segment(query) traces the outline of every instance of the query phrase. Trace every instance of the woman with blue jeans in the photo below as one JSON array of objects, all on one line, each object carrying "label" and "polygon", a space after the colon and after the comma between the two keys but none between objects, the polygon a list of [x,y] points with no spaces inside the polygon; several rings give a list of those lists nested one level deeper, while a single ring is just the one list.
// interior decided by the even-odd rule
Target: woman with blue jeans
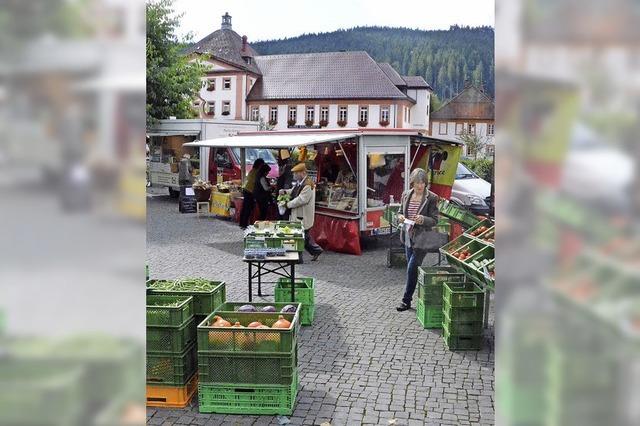
[{"label": "woman with blue jeans", "polygon": [[410,183],[411,189],[403,193],[401,201],[401,209],[398,218],[398,223],[404,223],[406,218],[416,223],[411,226],[402,226],[400,237],[405,246],[407,262],[407,279],[404,293],[401,304],[396,309],[400,311],[405,311],[411,308],[411,303],[417,282],[418,271],[427,253],[427,248],[420,245],[426,240],[419,235],[429,231],[437,224],[438,214],[437,203],[438,199],[437,195],[427,190],[428,178],[425,169],[418,168],[413,170],[410,176]]}]

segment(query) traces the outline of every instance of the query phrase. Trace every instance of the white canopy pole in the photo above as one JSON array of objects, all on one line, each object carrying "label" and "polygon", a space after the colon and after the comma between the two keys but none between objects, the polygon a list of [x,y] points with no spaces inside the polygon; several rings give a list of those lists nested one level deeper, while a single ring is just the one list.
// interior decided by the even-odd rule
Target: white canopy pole
[{"label": "white canopy pole", "polygon": [[242,147],[241,149],[240,147],[240,152],[241,172],[241,183],[242,187],[244,187],[246,179],[246,152],[244,147]]}]

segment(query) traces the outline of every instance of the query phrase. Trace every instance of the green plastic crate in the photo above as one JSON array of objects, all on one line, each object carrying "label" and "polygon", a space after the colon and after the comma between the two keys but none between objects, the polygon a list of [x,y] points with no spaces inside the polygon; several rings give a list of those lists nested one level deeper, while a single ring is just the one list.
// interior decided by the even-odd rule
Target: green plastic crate
[{"label": "green plastic crate", "polygon": [[[493,246],[488,245],[481,249],[469,258],[468,266],[469,270],[469,274],[474,280],[474,281],[482,283],[482,285],[488,285],[493,284],[493,280],[489,276],[485,276],[484,272],[484,268],[480,269],[475,266],[470,262],[477,261],[482,261],[488,259],[493,262],[495,259],[495,250]],[[487,267],[492,264],[491,261]]]},{"label": "green plastic crate", "polygon": [[447,315],[452,321],[479,321],[483,320],[483,306],[467,308],[452,307],[445,301],[443,304],[442,309],[443,313]]},{"label": "green plastic crate", "polygon": [[489,238],[495,240],[495,225],[494,225],[492,226],[491,226],[485,231],[479,235],[475,237],[473,237],[492,247],[494,247],[494,243],[486,240],[485,238],[490,236],[492,234],[494,235]]},{"label": "green plastic crate", "polygon": [[493,226],[493,222],[489,219],[484,219],[480,220],[472,226],[468,228],[468,229],[464,231],[464,235],[470,238],[477,238],[470,235],[470,234],[478,228],[482,226],[486,226],[488,228]]},{"label": "green plastic crate", "polygon": [[303,230],[303,224],[302,222],[292,221],[276,221],[275,228],[276,232],[277,231],[285,227],[290,227],[288,228],[294,229]]},{"label": "green plastic crate", "polygon": [[291,385],[297,370],[297,349],[293,354],[285,355],[280,355],[256,353],[220,353],[198,352],[198,366],[199,382],[205,384],[233,383],[238,384],[262,384]]},{"label": "green plastic crate", "polygon": [[[163,295],[147,295],[146,300],[146,316],[147,326],[181,326],[193,318],[193,298],[189,296]],[[178,303],[177,306],[159,306],[155,304],[165,304]]]},{"label": "green plastic crate", "polygon": [[281,247],[288,251],[292,251],[303,252],[305,243],[304,236],[300,236],[299,234],[286,234],[278,233],[275,238],[268,238],[268,240],[279,240],[280,245],[277,247]]},{"label": "green plastic crate", "polygon": [[[314,291],[315,283],[313,278],[302,277],[296,278],[295,287],[295,301],[301,303],[300,321],[301,325],[311,325],[313,321],[315,310],[315,298]],[[291,280],[287,278],[279,278],[275,287],[275,294],[274,298],[276,302],[284,303],[291,300]]]},{"label": "green plastic crate", "polygon": [[461,273],[456,269],[451,267],[420,267],[418,278],[418,299],[422,301],[426,306],[442,306],[443,296],[443,283],[448,281],[451,282],[460,282],[466,279],[465,274]]},{"label": "green plastic crate", "polygon": [[287,234],[280,232],[268,234],[259,234],[251,233],[246,236],[244,242],[245,248],[249,248],[253,247],[257,248],[261,247],[274,248],[283,248],[287,251],[296,251],[300,252],[304,251],[304,235],[297,233],[291,233]]},{"label": "green plastic crate", "polygon": [[294,407],[298,388],[298,377],[296,373],[294,379],[290,385],[250,385],[220,384],[216,385],[198,384],[199,413],[239,414],[246,415],[292,415]]},{"label": "green plastic crate", "polygon": [[[251,305],[257,308],[259,313],[264,313],[266,312],[260,312],[260,309],[267,306],[272,306],[276,309],[276,313],[278,313],[285,307],[293,304],[296,308],[296,310],[300,308],[300,303],[272,302],[261,302],[257,303],[253,302],[232,302],[228,301],[219,306],[216,310],[217,313],[224,318],[223,312],[236,312],[238,308],[244,305]],[[268,312],[266,313],[272,314]]]},{"label": "green plastic crate", "polygon": [[180,280],[152,280],[147,283],[147,288],[150,288],[152,294],[163,294],[193,296],[193,303],[194,315],[202,315],[206,316],[212,313],[220,305],[226,301],[226,285],[224,281],[208,281],[208,284],[197,283],[188,279],[182,279]]},{"label": "green plastic crate", "polygon": [[448,313],[443,312],[443,319],[442,323],[447,326],[447,328],[452,335],[459,336],[468,336],[479,335],[483,334],[483,321],[452,321],[447,314]]},{"label": "green plastic crate", "polygon": [[146,380],[148,384],[153,385],[164,384],[162,385],[184,386],[192,376],[197,369],[197,352],[195,342],[182,353],[175,354],[169,353],[153,353],[147,352]]},{"label": "green plastic crate", "polygon": [[[214,312],[197,327],[198,352],[226,352],[235,353],[239,352],[285,354],[292,354],[296,347],[299,330],[299,309],[295,314],[266,313]],[[258,321],[270,328],[278,319],[280,315],[292,323],[290,329],[268,329],[246,328],[251,322]],[[225,327],[212,327],[208,324],[214,323],[213,318],[219,313],[226,320],[233,324],[238,321],[245,328]]]},{"label": "green plastic crate", "polygon": [[446,282],[443,286],[443,301],[453,308],[469,308],[484,307],[484,291],[476,284],[472,282]]},{"label": "green plastic crate", "polygon": [[148,326],[146,332],[146,348],[147,352],[158,352],[181,353],[192,344],[196,342],[196,323],[194,318],[180,327],[160,327]]},{"label": "green plastic crate", "polygon": [[416,316],[420,324],[425,328],[442,328],[443,314],[441,306],[435,307],[430,306],[426,307],[422,301],[418,300],[416,311]]},{"label": "green plastic crate", "polygon": [[483,335],[463,336],[457,336],[450,333],[446,323],[443,326],[443,338],[447,347],[449,351],[460,350],[481,350],[483,346]]},{"label": "green plastic crate", "polygon": [[440,248],[440,252],[445,256],[449,265],[459,268],[468,273],[468,266],[465,261],[462,261],[452,255],[461,250],[469,250],[469,258],[479,250],[485,246],[485,245],[465,235],[462,235],[451,241]]}]

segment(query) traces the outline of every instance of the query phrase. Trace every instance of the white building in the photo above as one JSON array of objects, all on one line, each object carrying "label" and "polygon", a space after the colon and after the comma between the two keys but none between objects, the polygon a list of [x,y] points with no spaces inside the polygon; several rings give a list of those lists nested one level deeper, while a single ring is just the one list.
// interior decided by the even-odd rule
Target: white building
[{"label": "white building", "polygon": [[[462,92],[457,95],[431,114],[431,120],[429,134],[436,137],[445,138],[458,141],[465,134],[477,135],[486,145],[483,155],[492,155],[495,151],[494,139],[495,129],[495,105],[493,101],[482,89],[467,82]],[[465,146],[464,154],[469,155]]]},{"label": "white building", "polygon": [[209,66],[194,105],[201,117],[222,119],[263,121],[276,129],[307,127],[312,128],[406,128],[427,131],[429,120],[429,107],[432,88],[419,76],[402,77],[388,64],[375,62],[366,52],[332,52],[259,56],[248,43],[245,36],[241,37],[231,29],[231,16],[224,14],[221,28],[193,45],[186,52],[192,60]]}]

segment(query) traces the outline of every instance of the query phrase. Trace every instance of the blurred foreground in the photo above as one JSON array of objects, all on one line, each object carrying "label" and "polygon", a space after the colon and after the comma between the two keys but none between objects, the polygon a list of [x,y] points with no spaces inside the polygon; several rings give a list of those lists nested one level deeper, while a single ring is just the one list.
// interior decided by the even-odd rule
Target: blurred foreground
[{"label": "blurred foreground", "polygon": [[145,331],[143,273],[145,254],[144,48],[144,5],[143,1],[87,0],[27,0],[3,2],[0,14],[0,194],[3,198],[0,281],[0,424],[31,424],[35,425],[144,424],[144,335]]},{"label": "blurred foreground", "polygon": [[636,1],[498,1],[496,12],[497,117],[496,152],[496,190],[498,231],[497,332],[497,423],[505,425],[640,425],[640,252],[639,225],[640,201],[637,142],[640,83],[638,50],[640,9]]}]

